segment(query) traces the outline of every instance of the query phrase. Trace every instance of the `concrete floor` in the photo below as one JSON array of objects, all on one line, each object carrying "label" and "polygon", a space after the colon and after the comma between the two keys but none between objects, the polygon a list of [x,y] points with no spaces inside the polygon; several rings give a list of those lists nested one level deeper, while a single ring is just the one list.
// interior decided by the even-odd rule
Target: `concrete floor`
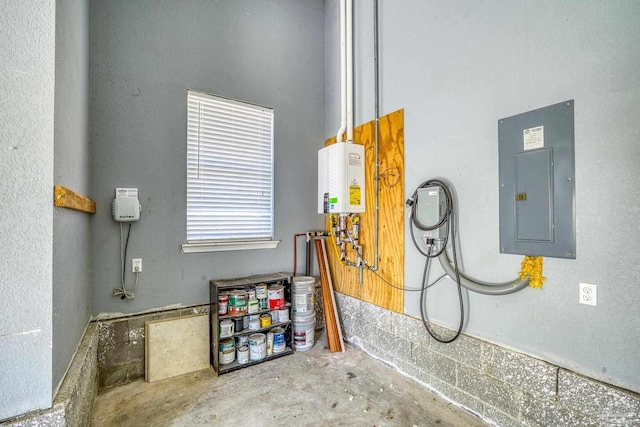
[{"label": "concrete floor", "polygon": [[479,418],[442,399],[396,371],[356,349],[348,347],[346,353],[330,353],[322,338],[312,350],[297,353],[217,377],[211,369],[153,383],[148,383],[141,379],[125,385],[102,390],[97,397],[92,415],[91,426],[252,426],[440,426],[486,426]]}]

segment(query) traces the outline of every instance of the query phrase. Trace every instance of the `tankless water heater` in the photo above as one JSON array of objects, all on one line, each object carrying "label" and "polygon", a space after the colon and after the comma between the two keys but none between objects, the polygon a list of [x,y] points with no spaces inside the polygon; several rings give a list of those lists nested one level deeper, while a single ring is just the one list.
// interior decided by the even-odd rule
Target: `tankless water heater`
[{"label": "tankless water heater", "polygon": [[365,211],[365,165],[364,146],[355,143],[339,142],[320,149],[318,153],[318,213],[361,213]]}]

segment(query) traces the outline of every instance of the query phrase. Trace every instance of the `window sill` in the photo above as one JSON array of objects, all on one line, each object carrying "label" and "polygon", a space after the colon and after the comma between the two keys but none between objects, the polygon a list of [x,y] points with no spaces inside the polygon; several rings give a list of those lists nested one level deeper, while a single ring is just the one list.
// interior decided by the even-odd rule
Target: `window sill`
[{"label": "window sill", "polygon": [[182,251],[184,254],[226,251],[251,250],[258,249],[275,249],[281,241],[277,240],[257,240],[255,241],[242,241],[220,242],[187,243],[182,244]]}]

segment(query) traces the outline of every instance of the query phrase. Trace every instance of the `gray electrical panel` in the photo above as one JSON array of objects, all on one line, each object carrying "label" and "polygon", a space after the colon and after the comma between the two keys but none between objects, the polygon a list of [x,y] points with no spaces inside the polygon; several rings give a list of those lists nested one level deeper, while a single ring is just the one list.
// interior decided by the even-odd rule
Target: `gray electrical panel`
[{"label": "gray electrical panel", "polygon": [[574,120],[574,100],[565,102],[498,120],[499,150],[500,250],[504,253],[576,259],[575,207]]}]

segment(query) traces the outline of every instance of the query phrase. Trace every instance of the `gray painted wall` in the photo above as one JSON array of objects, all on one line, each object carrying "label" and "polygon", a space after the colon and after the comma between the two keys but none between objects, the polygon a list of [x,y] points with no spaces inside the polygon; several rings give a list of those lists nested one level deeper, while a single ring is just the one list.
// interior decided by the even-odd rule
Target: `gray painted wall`
[{"label": "gray painted wall", "polygon": [[54,92],[55,40],[55,1],[32,2],[2,1],[0,5],[0,166],[0,233],[0,332],[0,420],[25,412],[50,406],[52,393],[52,369],[51,352],[52,330],[52,267]]},{"label": "gray painted wall", "polygon": [[[316,152],[324,142],[324,2],[319,0],[257,1],[123,1],[92,1],[90,7],[90,92],[91,194],[96,200],[98,212],[92,220],[91,267],[92,313],[130,313],[171,305],[209,302],[209,280],[268,272],[292,270],[293,234],[322,226],[322,218],[316,214]],[[275,235],[282,240],[277,249],[183,255],[180,248],[186,236],[186,89],[195,89],[275,108]],[[119,258],[120,228],[112,218],[110,206],[116,187],[137,187],[142,208],[141,220],[133,224],[129,243],[127,269],[130,273],[130,258],[143,258],[143,268],[135,299],[124,301],[111,295],[113,288],[119,286],[120,264]],[[127,272],[127,283],[131,285],[135,277]]]},{"label": "gray painted wall", "polygon": [[[87,0],[56,0],[56,32],[54,158],[54,183],[68,188],[87,197],[91,197],[89,186],[88,94],[89,40],[89,5]],[[73,210],[55,208],[53,220],[53,387],[57,389],[69,365],[90,318],[90,263],[89,231],[91,215]]]},{"label": "gray painted wall", "polygon": [[[405,108],[406,197],[424,180],[437,177],[448,179],[457,191],[461,248],[465,272],[488,281],[505,281],[517,276],[522,256],[499,254],[497,119],[575,98],[577,246],[577,260],[545,259],[544,274],[547,278],[543,290],[527,289],[513,296],[493,297],[471,294],[466,296],[466,333],[515,349],[600,380],[639,392],[640,382],[637,350],[640,346],[639,269],[636,257],[640,192],[640,124],[637,119],[640,108],[640,25],[640,2],[569,1],[489,2],[462,1],[446,2],[417,0],[400,2],[380,1],[381,114]],[[356,125],[373,119],[372,1],[356,2]],[[326,2],[327,58],[326,136],[336,133],[339,117],[338,89],[337,0]],[[455,286],[448,280],[430,290],[429,318],[447,327],[457,327],[458,310]],[[419,287],[423,263],[406,232],[405,287]],[[578,305],[578,285],[580,281],[598,284],[598,307]],[[405,312],[419,317],[419,305],[414,292],[405,294]],[[431,277],[437,277],[441,270],[434,266]]]}]

